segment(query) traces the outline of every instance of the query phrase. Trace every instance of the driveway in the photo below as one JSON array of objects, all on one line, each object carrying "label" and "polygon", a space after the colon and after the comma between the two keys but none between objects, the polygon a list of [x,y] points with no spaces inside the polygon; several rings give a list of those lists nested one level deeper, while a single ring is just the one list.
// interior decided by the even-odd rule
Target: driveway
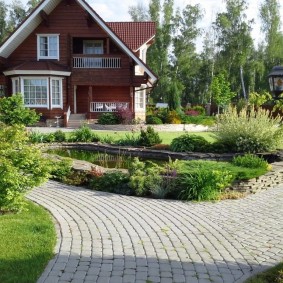
[{"label": "driveway", "polygon": [[57,221],[58,235],[58,241],[55,258],[51,260],[38,282],[42,283],[69,282],[112,282],[116,283],[123,282],[135,283],[142,282],[175,282],[204,283],[219,282],[223,283],[242,282],[248,277],[283,260],[283,185],[268,190],[239,200],[230,200],[218,202],[204,202],[198,203],[138,198],[93,191],[50,181],[43,186],[34,190],[27,197],[38,203],[50,211]]}]

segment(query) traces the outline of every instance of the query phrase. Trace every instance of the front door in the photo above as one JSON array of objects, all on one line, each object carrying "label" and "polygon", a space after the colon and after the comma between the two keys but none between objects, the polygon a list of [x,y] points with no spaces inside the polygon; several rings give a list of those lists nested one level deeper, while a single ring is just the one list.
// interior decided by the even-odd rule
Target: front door
[{"label": "front door", "polygon": [[89,112],[89,86],[77,86],[76,97],[76,109],[78,114],[87,113]]}]

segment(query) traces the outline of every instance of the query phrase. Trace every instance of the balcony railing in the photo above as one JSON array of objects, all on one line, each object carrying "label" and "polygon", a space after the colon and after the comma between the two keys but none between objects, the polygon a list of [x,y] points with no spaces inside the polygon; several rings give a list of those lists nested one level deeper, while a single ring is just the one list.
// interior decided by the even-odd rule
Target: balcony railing
[{"label": "balcony railing", "polygon": [[83,57],[75,56],[77,57],[73,57],[73,68],[93,68],[97,69],[104,68],[120,68],[121,66],[121,58],[107,57],[98,57],[100,58],[94,57]]},{"label": "balcony railing", "polygon": [[117,109],[128,109],[129,107],[129,103],[127,102],[91,102],[90,105],[90,112],[115,112],[119,110]]}]

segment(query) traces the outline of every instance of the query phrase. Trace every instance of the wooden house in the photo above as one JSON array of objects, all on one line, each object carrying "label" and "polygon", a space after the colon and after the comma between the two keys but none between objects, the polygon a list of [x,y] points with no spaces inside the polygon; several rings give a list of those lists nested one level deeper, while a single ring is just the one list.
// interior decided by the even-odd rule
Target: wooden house
[{"label": "wooden house", "polygon": [[0,47],[0,96],[9,96],[15,93],[22,93],[24,100],[25,106],[34,109],[46,119],[64,118],[65,127],[72,115],[79,114],[89,119],[97,119],[101,113],[118,111],[118,109],[126,109],[132,112],[134,118],[145,119],[146,92],[153,87],[157,80],[157,75],[146,65],[146,55],[148,47],[152,44],[155,36],[155,22],[106,22],[83,0],[43,0],[8,38]]}]

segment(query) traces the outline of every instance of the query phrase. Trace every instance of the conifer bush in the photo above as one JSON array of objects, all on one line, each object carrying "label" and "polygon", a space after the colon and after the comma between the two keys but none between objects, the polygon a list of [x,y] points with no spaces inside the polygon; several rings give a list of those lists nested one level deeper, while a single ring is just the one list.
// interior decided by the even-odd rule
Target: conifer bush
[{"label": "conifer bush", "polygon": [[261,108],[256,109],[253,107],[245,107],[239,111],[234,107],[230,106],[223,114],[218,115],[217,120],[217,130],[215,133],[218,142],[224,144],[231,150],[237,152],[253,153],[270,151],[276,149],[281,143],[283,139],[283,129],[281,125],[281,120],[280,116],[272,117],[272,112]]}]

